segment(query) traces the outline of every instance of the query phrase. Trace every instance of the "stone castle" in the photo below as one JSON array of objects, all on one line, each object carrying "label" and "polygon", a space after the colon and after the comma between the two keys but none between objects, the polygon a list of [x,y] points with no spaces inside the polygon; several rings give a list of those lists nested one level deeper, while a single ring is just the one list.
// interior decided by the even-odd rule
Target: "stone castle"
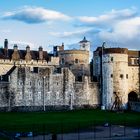
[{"label": "stone castle", "polygon": [[133,51],[126,48],[105,48],[103,43],[103,47],[98,47],[94,53],[93,57],[93,61],[89,63],[90,43],[84,36],[83,40],[79,42],[80,47],[79,49],[65,50],[64,47],[64,43],[60,46],[54,46],[53,53],[49,53],[40,46],[37,51],[33,50],[30,50],[30,46],[26,46],[26,50],[19,50],[17,45],[14,45],[13,49],[8,49],[8,41],[9,40],[5,39],[3,48],[0,48],[0,111],[38,111],[45,110],[43,111],[62,109],[88,108],[91,107],[100,107],[100,106],[104,109],[127,109],[129,100],[138,100],[140,97],[140,51]]}]

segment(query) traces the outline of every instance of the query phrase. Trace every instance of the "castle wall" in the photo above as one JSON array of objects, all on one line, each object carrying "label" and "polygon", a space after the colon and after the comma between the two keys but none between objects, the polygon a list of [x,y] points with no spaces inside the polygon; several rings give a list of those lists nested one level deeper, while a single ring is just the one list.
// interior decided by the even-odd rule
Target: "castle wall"
[{"label": "castle wall", "polygon": [[75,91],[75,105],[80,106],[87,105],[95,107],[95,106],[99,106],[100,104],[100,96],[99,92],[98,83],[93,82],[89,82],[89,81],[88,77],[85,77],[83,82],[75,82],[75,87],[74,85]]},{"label": "castle wall", "polygon": [[7,107],[9,102],[8,103],[7,97],[8,99],[8,94],[5,93],[9,90],[8,89],[9,83],[7,82],[2,82],[4,83],[0,83],[0,106],[3,107]]},{"label": "castle wall", "polygon": [[[19,71],[14,73],[13,72],[11,79],[11,80],[15,81],[15,84],[11,83],[11,88],[15,89],[16,97],[15,105],[18,106],[42,106],[45,104],[46,106],[53,105],[53,106],[58,105],[63,105],[68,102],[64,102],[65,98],[67,98],[64,91],[64,93],[63,94],[63,89],[65,85],[66,91],[69,91],[69,87],[68,86],[63,84],[63,80],[64,76],[63,73],[57,74],[59,73],[51,73],[53,72],[53,68],[48,68],[49,72],[50,70],[49,74],[45,67],[42,71],[39,71],[39,73],[31,73],[29,68],[22,68],[17,70]],[[74,82],[70,79],[70,75],[68,80],[70,85],[70,82]],[[18,76],[18,77],[16,76],[17,74]],[[67,73],[69,72],[68,70]],[[68,73],[67,75],[69,75]]]},{"label": "castle wall", "polygon": [[51,61],[48,61],[48,62],[45,60],[33,60],[29,61],[23,60],[22,59],[18,61],[15,61],[7,59],[0,59],[0,75],[3,75],[7,73],[14,65],[18,66],[22,66],[35,67],[44,67],[51,66],[55,66],[59,65],[59,57],[51,57]]},{"label": "castle wall", "polygon": [[140,71],[140,67],[138,66],[132,66],[132,65],[128,67],[128,74],[129,72],[128,77],[128,94],[133,91],[137,93],[139,98],[140,98],[140,76],[139,75]]},{"label": "castle wall", "polygon": [[[17,110],[17,108],[21,110],[32,110],[36,109],[41,110],[50,106],[50,110],[53,107],[62,106],[66,106],[70,109],[70,106],[77,107],[75,106],[80,106],[82,107],[83,105],[96,106],[99,104],[98,95],[99,97],[98,87],[97,83],[89,83],[89,80],[86,76],[84,82],[79,83],[75,82],[75,78],[72,72],[67,68],[62,68],[61,71],[57,72],[54,67],[40,68],[38,68],[38,71],[31,71],[30,67],[20,67],[15,69],[9,77],[9,84],[5,84],[5,89],[4,91],[1,84],[0,86],[1,86],[0,90],[0,94],[1,96],[8,93],[9,95],[8,91],[11,91],[11,95],[14,95],[9,98],[5,99],[5,103],[1,102],[0,108],[1,107],[5,107],[10,108],[9,110],[16,108]],[[13,99],[9,101],[9,99]]]}]

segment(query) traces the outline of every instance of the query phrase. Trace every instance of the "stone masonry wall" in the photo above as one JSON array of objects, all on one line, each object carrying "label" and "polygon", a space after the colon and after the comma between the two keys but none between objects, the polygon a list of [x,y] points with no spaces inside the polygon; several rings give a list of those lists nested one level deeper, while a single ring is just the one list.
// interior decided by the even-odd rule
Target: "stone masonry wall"
[{"label": "stone masonry wall", "polygon": [[[87,105],[94,106],[98,104],[99,104],[99,96],[98,87],[97,83],[89,83],[89,81],[88,77],[85,77],[84,82],[75,82],[75,77],[71,71],[67,68],[62,68],[60,72],[56,71],[54,67],[39,68],[34,71],[33,69],[32,72],[30,67],[17,67],[12,73],[9,77],[10,81],[5,84],[5,85],[1,83],[0,86],[0,98],[1,102],[0,107],[6,107],[10,110],[14,109],[16,112],[20,107],[20,110],[28,111],[29,110],[39,110],[48,109],[49,106],[49,110],[53,109],[54,107],[61,106],[61,107],[66,106],[70,109],[70,106],[74,106],[72,107]],[[8,95],[4,98],[6,98],[5,102],[2,102],[3,98],[3,95]],[[11,93],[10,92],[11,97],[7,96],[9,95],[9,90]]]}]

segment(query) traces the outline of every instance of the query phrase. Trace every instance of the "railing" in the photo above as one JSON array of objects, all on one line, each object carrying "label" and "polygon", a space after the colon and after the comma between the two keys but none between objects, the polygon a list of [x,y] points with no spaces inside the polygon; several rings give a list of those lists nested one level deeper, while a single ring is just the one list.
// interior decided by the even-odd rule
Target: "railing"
[{"label": "railing", "polygon": [[127,126],[124,122],[123,126],[122,124],[113,125],[107,122],[106,122],[101,125],[97,125],[95,121],[87,124],[85,121],[85,124],[81,123],[74,124],[74,125],[70,123],[65,124],[64,125],[62,121],[61,123],[53,125],[53,123],[40,125],[34,124],[31,126],[19,126],[13,125],[7,128],[10,129],[6,131],[4,128],[5,127],[0,127],[0,135],[7,137],[10,139],[19,140],[27,140],[25,139],[32,140],[93,140],[97,139],[99,140],[103,139],[107,140],[111,139],[140,139],[140,126],[130,126],[132,127]]}]

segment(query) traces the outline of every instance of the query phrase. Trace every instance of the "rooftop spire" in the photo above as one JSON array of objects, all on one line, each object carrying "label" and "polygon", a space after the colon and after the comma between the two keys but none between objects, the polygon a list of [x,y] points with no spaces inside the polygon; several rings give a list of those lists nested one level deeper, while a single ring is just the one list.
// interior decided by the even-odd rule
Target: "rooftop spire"
[{"label": "rooftop spire", "polygon": [[90,42],[86,39],[85,35],[82,41],[79,42],[82,43]]}]

